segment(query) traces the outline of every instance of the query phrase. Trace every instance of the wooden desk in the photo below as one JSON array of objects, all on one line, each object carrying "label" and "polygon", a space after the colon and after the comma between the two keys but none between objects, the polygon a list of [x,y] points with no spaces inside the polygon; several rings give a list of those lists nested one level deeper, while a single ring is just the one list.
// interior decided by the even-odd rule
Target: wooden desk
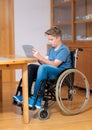
[{"label": "wooden desk", "polygon": [[22,81],[23,87],[23,117],[24,123],[29,123],[29,116],[28,101],[28,71],[27,67],[28,63],[36,62],[36,59],[34,58],[28,58],[20,56],[4,56],[0,57],[0,70],[5,69],[22,69],[22,75],[23,83]]}]

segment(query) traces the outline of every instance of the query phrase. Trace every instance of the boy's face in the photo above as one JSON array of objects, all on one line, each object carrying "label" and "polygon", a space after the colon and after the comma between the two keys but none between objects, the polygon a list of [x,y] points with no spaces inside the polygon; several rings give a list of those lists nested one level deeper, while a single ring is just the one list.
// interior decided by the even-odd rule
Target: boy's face
[{"label": "boy's face", "polygon": [[57,37],[55,37],[51,35],[47,35],[48,41],[49,39],[49,44],[53,47],[57,47],[60,40],[61,40],[59,36]]}]

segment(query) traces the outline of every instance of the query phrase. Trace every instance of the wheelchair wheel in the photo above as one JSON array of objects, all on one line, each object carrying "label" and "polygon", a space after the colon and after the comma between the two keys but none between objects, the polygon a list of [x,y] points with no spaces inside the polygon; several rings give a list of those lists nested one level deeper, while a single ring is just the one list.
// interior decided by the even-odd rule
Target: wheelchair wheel
[{"label": "wheelchair wheel", "polygon": [[83,73],[76,69],[69,69],[65,71],[59,76],[59,77],[57,81],[56,88],[56,99],[58,103],[58,104],[63,112],[65,113],[63,114],[70,115],[74,115],[79,113],[83,110],[87,103],[89,99],[90,93],[89,87],[89,83],[88,83],[87,79]]},{"label": "wheelchair wheel", "polygon": [[38,112],[38,118],[41,120],[45,120],[49,118],[49,111],[47,109],[41,108]]}]

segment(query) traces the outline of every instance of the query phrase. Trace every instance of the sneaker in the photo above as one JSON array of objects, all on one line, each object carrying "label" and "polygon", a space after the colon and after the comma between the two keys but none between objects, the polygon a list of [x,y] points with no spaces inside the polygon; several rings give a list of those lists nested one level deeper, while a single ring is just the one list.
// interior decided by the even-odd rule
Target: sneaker
[{"label": "sneaker", "polygon": [[13,100],[18,101],[16,102],[22,103],[23,99],[21,95],[16,96],[18,95],[14,95],[13,98]]},{"label": "sneaker", "polygon": [[35,106],[35,99],[37,98],[34,97],[32,97],[30,98],[28,103],[29,107],[33,107],[34,104]]},{"label": "sneaker", "polygon": [[42,105],[41,100],[42,99],[38,99],[35,105],[36,108],[40,109]]}]

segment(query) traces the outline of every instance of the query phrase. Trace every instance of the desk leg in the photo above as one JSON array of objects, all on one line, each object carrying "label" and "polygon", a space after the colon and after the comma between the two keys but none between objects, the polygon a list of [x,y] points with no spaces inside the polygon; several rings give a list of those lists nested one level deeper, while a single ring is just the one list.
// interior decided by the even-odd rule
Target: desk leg
[{"label": "desk leg", "polygon": [[24,64],[22,70],[22,77],[23,81],[22,79],[23,87],[23,115],[24,123],[29,123],[29,115],[28,102],[28,75],[27,64]]}]

